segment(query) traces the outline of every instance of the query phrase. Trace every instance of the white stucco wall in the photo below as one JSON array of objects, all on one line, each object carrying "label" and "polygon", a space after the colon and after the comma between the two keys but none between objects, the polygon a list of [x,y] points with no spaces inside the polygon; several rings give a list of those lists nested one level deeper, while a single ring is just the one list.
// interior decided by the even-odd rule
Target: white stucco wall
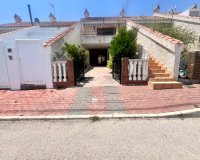
[{"label": "white stucco wall", "polygon": [[194,32],[197,37],[195,38],[197,38],[195,44],[188,45],[188,49],[189,51],[200,50],[200,44],[199,40],[200,36],[200,22],[199,24],[195,23],[195,24],[185,22],[187,21],[182,21],[174,20],[174,25],[177,26],[182,27],[186,29],[190,29],[189,30]]},{"label": "white stucco wall", "polygon": [[42,47],[42,50],[44,62],[45,78],[46,87],[50,89],[51,88],[53,88],[53,80],[52,76],[53,78],[52,72],[51,57],[51,55],[52,51],[50,46],[46,46],[48,47]]},{"label": "white stucco wall", "polygon": [[8,74],[6,62],[6,58],[5,54],[3,41],[0,41],[0,88],[10,88],[9,80],[8,78]]},{"label": "white stucco wall", "polygon": [[64,38],[62,38],[60,39],[55,42],[50,46],[51,48],[51,59],[53,62],[53,59],[56,54],[56,53],[61,54],[62,54],[62,49],[61,49],[63,45],[64,47],[65,40],[64,42]]},{"label": "white stucco wall", "polygon": [[193,31],[197,37],[197,39],[195,43],[196,44],[188,45],[188,47],[189,51],[200,50],[200,44],[199,40],[200,36],[200,17],[193,17],[178,15],[174,15],[158,13],[154,13],[154,16],[168,18],[172,19],[175,26],[179,26],[189,30]]},{"label": "white stucco wall", "polygon": [[78,23],[73,30],[72,30],[67,34],[64,36],[64,41],[70,44],[74,44],[81,45],[81,25],[82,24]]},{"label": "white stucco wall", "polygon": [[139,29],[138,36],[137,38],[138,44],[141,44],[147,52],[155,58],[159,60],[161,64],[162,64],[170,71],[174,78],[178,79],[179,66],[180,62],[181,52],[183,51],[184,45],[182,44],[177,44],[173,42],[172,41],[155,34],[154,32],[142,27],[141,28],[137,25],[132,22],[127,22],[127,28],[130,29],[132,28],[130,27],[138,27]]},{"label": "white stucco wall", "polygon": [[[16,43],[12,43],[9,42],[5,43],[4,44],[4,49],[5,53],[6,63],[7,68],[8,76],[10,87],[11,90],[20,90],[21,87],[20,84],[21,79],[20,78],[19,59],[16,46]],[[8,49],[12,49],[12,53],[11,51],[9,54]],[[12,58],[12,60],[8,57],[11,56]]]},{"label": "white stucco wall", "polygon": [[68,32],[70,33],[68,33],[63,37],[56,41],[51,45],[51,59],[53,60],[54,57],[56,53],[61,54],[62,54],[62,45],[63,47],[65,43],[80,45],[81,44],[80,40],[81,42],[80,37],[80,24],[76,24],[78,25],[75,25],[73,29]]},{"label": "white stucco wall", "polygon": [[81,39],[82,43],[82,45],[88,48],[93,47],[93,46],[98,48],[99,46],[99,48],[102,47],[108,48],[110,44],[113,37],[112,35],[104,35],[100,36],[94,35],[82,35]]},{"label": "white stucco wall", "polygon": [[[12,90],[19,90],[21,89],[21,85],[25,84],[22,72],[23,67],[25,67],[23,71],[25,71],[29,66],[28,74],[34,71],[35,67],[40,67],[38,68],[42,70],[41,78],[39,77],[41,80],[41,84],[40,82],[34,83],[34,82],[29,84],[38,85],[39,83],[42,85],[46,85],[47,88],[53,88],[52,76],[51,61],[51,52],[52,54],[51,46],[45,47],[43,47],[43,40],[48,37],[46,33],[42,36],[43,38],[37,40],[35,39],[31,39],[32,35],[27,37],[27,33],[31,33],[28,31],[33,31],[32,28],[27,28],[20,31],[18,31],[11,33],[0,35],[1,47],[1,53],[4,53],[5,57],[6,69],[4,66],[4,71],[2,72],[6,73],[7,72],[8,77],[7,79],[9,86],[2,86],[5,87],[9,88]],[[20,60],[27,56],[26,53],[27,51],[22,48],[21,52],[18,48],[19,43],[22,42],[26,43],[27,42],[29,46],[28,50],[29,50],[28,54],[32,54],[34,58],[35,51],[34,53],[36,45],[31,46],[32,40],[34,44],[34,42],[37,41],[39,42],[37,46],[38,48],[37,53],[41,55],[40,61],[42,61],[42,67],[41,65],[37,65],[38,60],[34,60],[30,62],[34,65],[29,65],[29,62],[27,62],[28,67],[27,68],[24,62],[22,66]],[[12,49],[12,52],[9,52],[8,49]],[[31,66],[35,66],[33,67],[30,69]],[[52,34],[48,34],[49,36]],[[31,83],[31,79],[29,79],[30,81]],[[23,54],[21,53],[22,50]],[[25,54],[24,56],[22,55]]]}]

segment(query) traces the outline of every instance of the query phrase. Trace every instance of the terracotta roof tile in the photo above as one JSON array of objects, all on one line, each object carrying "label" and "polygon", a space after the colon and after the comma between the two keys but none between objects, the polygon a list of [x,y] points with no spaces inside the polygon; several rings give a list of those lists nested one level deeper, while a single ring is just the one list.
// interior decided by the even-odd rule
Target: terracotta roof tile
[{"label": "terracotta roof tile", "polygon": [[[174,15],[173,15],[173,19],[175,17],[185,18],[189,19],[193,19],[200,20],[200,17],[189,16],[185,15],[176,14]],[[156,13],[154,17],[158,17],[160,16],[158,15],[163,16],[161,15],[166,16],[170,19],[172,19],[172,15],[172,14],[166,13]]]},{"label": "terracotta roof tile", "polygon": [[51,38],[47,41],[43,43],[43,46],[46,47],[51,45],[56,42],[56,41],[60,39],[74,29],[78,24],[77,22],[76,24],[75,24],[69,28],[64,30],[63,32],[59,33]]},{"label": "terracotta roof tile", "polygon": [[[76,21],[68,21],[70,22],[64,21],[57,21],[59,22],[55,21],[57,22],[40,22],[40,26],[43,27],[68,27],[73,25],[78,22]],[[21,28],[22,27],[30,27],[31,25],[31,23],[29,22],[23,22],[19,23],[14,23],[0,24],[1,29],[2,28],[17,27]]]},{"label": "terracotta roof tile", "polygon": [[151,33],[163,38],[163,39],[167,39],[166,40],[171,42],[175,44],[185,44],[183,42],[177,39],[171,37],[167,35],[165,35],[159,32],[145,26],[135,23],[134,23],[139,29],[142,28],[140,29],[144,29],[150,32]]}]

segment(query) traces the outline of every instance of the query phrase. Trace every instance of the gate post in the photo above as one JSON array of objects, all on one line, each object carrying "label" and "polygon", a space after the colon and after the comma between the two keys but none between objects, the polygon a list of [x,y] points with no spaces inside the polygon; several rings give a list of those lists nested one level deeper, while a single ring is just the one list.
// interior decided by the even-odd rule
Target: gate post
[{"label": "gate post", "polygon": [[122,58],[121,59],[121,65],[122,63],[121,68],[121,84],[124,85],[128,85],[129,83],[129,76],[128,78],[129,74],[128,72],[129,58],[128,57],[124,57]]},{"label": "gate post", "polygon": [[193,83],[200,83],[200,68],[199,70],[200,66],[200,51],[195,51],[190,53],[189,54],[189,58],[187,66],[188,70],[187,76],[191,79]]},{"label": "gate post", "polygon": [[74,61],[72,60],[67,60],[67,74],[68,80],[67,78],[68,86],[74,86],[75,84],[75,76]]}]

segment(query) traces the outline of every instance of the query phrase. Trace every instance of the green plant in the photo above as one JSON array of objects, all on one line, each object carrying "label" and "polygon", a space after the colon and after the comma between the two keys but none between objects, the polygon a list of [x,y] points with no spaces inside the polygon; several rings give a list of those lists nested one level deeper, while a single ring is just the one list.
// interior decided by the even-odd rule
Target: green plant
[{"label": "green plant", "polygon": [[188,48],[190,44],[194,44],[197,38],[196,33],[188,29],[184,28],[180,26],[174,26],[174,24],[172,23],[153,23],[151,24],[145,24],[145,26],[146,26],[153,29],[153,30],[157,31],[161,33],[169,36],[182,41],[185,45],[184,51],[182,52],[180,62],[180,69],[185,69],[187,68],[188,54]]},{"label": "green plant", "polygon": [[102,119],[97,116],[94,116],[89,118],[92,122],[99,121]]},{"label": "green plant", "polygon": [[109,60],[107,62],[107,67],[111,69],[112,69],[113,63],[112,64],[113,60],[110,54],[109,55]]},{"label": "green plant", "polygon": [[180,26],[174,26],[174,24],[172,23],[148,23],[150,24],[145,24],[145,26],[146,26],[153,29],[154,30],[169,36],[182,41],[185,45],[192,44],[195,42],[196,38],[195,32],[192,31],[184,28]]},{"label": "green plant", "polygon": [[[117,35],[114,36],[111,42],[111,45],[110,50],[109,50],[112,62],[116,60],[118,60],[122,58],[123,57],[135,58],[136,57],[137,45],[137,41],[136,43],[138,29],[137,28],[133,28],[130,30],[125,29],[127,28],[122,28],[118,31]],[[108,65],[112,66],[112,64],[110,64]],[[111,63],[110,61],[109,63]]]},{"label": "green plant", "polygon": [[65,43],[63,47],[62,48],[63,53],[69,58],[77,61],[78,62],[82,62],[86,63],[86,60],[88,56],[88,52],[87,50],[83,48],[78,45]]}]

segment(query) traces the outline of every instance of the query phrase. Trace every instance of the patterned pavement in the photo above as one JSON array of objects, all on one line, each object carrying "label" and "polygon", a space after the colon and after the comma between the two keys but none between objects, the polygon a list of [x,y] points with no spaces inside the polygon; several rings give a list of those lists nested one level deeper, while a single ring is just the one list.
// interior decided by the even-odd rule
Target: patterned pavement
[{"label": "patterned pavement", "polygon": [[88,114],[93,115],[100,114],[123,113],[136,114],[161,113],[178,111],[183,110],[196,108],[200,107],[200,85],[197,85],[193,87],[184,87],[183,89],[163,90],[152,90],[146,86],[110,86],[70,88],[59,90],[54,89],[21,91],[16,91],[0,90],[0,116],[23,116],[56,115],[84,115]]},{"label": "patterned pavement", "polygon": [[90,68],[92,69],[88,71],[85,75],[85,79],[80,85],[84,87],[91,87],[108,86],[120,86],[119,83],[112,78],[111,69],[110,69],[106,67],[92,67],[94,68]]}]

